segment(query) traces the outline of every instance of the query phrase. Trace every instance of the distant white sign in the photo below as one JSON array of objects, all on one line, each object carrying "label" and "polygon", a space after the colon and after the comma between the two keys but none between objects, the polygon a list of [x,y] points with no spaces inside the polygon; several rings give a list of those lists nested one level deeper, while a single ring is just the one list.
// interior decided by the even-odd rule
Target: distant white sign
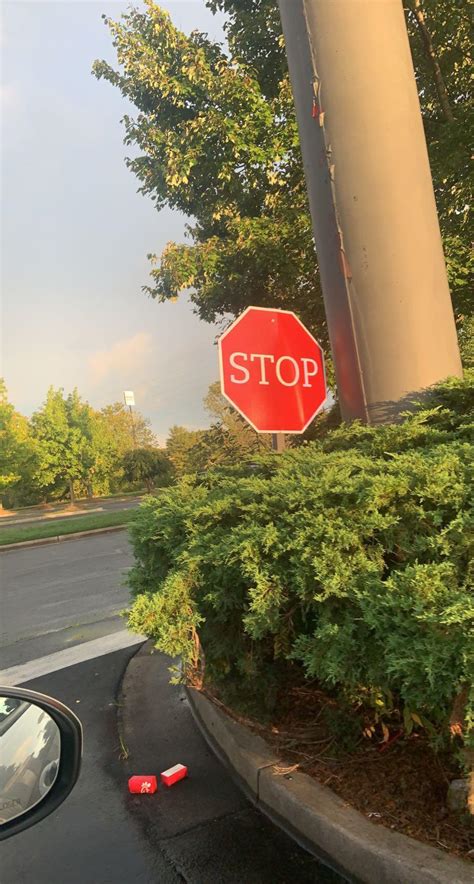
[{"label": "distant white sign", "polygon": [[124,397],[125,405],[130,406],[135,406],[135,402],[134,395],[133,391],[124,391]]}]

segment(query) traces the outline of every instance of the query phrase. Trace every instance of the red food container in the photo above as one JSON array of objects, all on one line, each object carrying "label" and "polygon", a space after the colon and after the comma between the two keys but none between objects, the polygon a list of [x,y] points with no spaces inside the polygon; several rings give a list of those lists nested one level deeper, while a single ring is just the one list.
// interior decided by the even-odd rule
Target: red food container
[{"label": "red food container", "polygon": [[152,794],[156,792],[158,788],[157,781],[157,777],[154,775],[144,776],[146,775],[135,775],[130,778],[128,782],[129,792],[136,794]]},{"label": "red food container", "polygon": [[178,781],[186,777],[188,772],[187,767],[181,764],[178,764],[161,773],[161,781],[168,787],[172,785]]}]

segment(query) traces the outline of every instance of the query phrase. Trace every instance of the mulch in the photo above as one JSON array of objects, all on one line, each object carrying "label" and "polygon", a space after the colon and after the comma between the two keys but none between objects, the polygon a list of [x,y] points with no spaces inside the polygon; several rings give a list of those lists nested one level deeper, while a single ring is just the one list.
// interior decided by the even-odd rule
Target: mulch
[{"label": "mulch", "polygon": [[268,724],[241,715],[224,705],[217,690],[206,685],[206,694],[234,718],[261,735],[275,750],[286,766],[286,772],[298,770],[311,776],[332,790],[376,824],[382,825],[463,858],[474,860],[474,819],[467,814],[459,815],[446,807],[447,788],[450,782],[461,775],[452,754],[434,751],[424,731],[419,730],[406,738],[400,728],[390,728],[389,734],[376,731],[371,740],[362,735],[350,751],[340,751],[340,740],[328,726],[326,710],[337,703],[312,685],[290,687],[280,698],[276,712]]}]

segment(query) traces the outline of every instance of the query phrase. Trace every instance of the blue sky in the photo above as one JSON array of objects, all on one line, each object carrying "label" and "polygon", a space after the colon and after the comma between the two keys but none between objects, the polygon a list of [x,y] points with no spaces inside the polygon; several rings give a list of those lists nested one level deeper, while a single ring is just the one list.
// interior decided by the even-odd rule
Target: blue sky
[{"label": "blue sky", "polygon": [[[91,66],[96,57],[116,62],[102,14],[118,17],[129,5],[123,2],[7,2],[1,6],[2,100],[1,169],[2,199],[2,369],[11,399],[19,411],[29,414],[42,403],[49,385],[77,388],[96,408],[121,398],[123,389],[134,389],[138,408],[149,418],[161,441],[171,425],[204,426],[209,422],[201,404],[209,384],[218,378],[215,328],[198,320],[184,297],[175,304],[156,304],[140,291],[148,279],[148,251],[159,253],[167,241],[182,238],[185,217],[165,209],[158,213],[149,200],[137,193],[137,181],[125,165],[121,118],[130,108],[114,87],[91,76]],[[176,24],[187,32],[197,27],[222,40],[221,20],[212,16],[202,0],[164,0],[160,5],[169,10]]]}]

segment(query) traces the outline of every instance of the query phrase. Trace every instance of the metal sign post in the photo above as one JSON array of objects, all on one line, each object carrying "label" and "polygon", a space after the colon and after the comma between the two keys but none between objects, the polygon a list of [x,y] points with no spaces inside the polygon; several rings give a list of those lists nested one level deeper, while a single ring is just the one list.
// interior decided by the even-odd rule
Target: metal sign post
[{"label": "metal sign post", "polygon": [[285,434],[281,433],[272,434],[272,450],[277,453],[281,453],[285,450],[286,446]]}]

